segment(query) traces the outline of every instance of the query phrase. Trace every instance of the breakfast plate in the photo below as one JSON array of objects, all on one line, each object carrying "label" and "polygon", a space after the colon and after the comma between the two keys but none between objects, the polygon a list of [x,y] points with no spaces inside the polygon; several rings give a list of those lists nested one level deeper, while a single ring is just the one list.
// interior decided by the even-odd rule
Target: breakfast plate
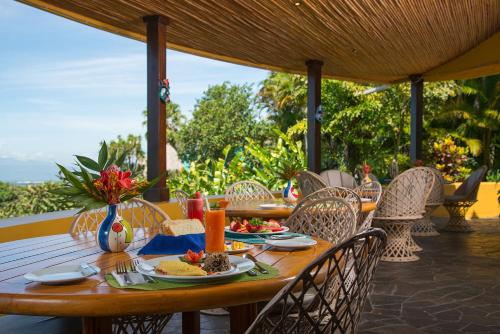
[{"label": "breakfast plate", "polygon": [[305,237],[299,237],[290,239],[282,240],[278,240],[266,239],[265,243],[274,247],[290,250],[307,248],[313,246],[317,244],[317,241],[313,239]]},{"label": "breakfast plate", "polygon": [[289,231],[289,228],[285,226],[282,226],[282,230],[273,232],[272,231],[262,232],[251,232],[253,233],[247,232],[242,232],[232,231],[229,226],[225,226],[225,231],[228,233],[239,235],[271,235],[283,233]]},{"label": "breakfast plate", "polygon": [[79,281],[85,279],[90,276],[94,275],[100,272],[100,268],[95,266],[89,265],[84,268],[79,264],[68,264],[66,265],[62,265],[50,267],[38,270],[25,274],[24,278],[30,281],[37,282],[45,284],[62,284],[74,282]]},{"label": "breakfast plate", "polygon": [[210,282],[229,278],[246,272],[254,268],[255,264],[251,261],[240,256],[228,255],[231,265],[231,269],[226,271],[206,276],[178,276],[165,274],[155,271],[155,267],[159,265],[160,261],[166,261],[179,260],[179,255],[170,255],[142,261],[137,267],[137,270],[142,274],[167,281],[182,283],[197,283]]}]

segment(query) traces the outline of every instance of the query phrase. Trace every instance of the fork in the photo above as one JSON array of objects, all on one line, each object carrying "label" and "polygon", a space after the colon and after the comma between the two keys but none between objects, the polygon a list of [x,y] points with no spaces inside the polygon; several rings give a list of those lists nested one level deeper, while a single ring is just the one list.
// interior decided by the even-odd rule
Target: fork
[{"label": "fork", "polygon": [[128,270],[126,266],[125,262],[120,261],[115,264],[117,274],[122,275],[123,275],[125,283],[126,284],[132,284],[132,282],[128,274]]},{"label": "fork", "polygon": [[[130,263],[130,267],[132,272],[134,273],[138,273],[137,266],[139,266],[139,260],[131,260]],[[141,274],[145,280],[151,283],[156,283],[156,282],[153,278],[143,274]]]}]

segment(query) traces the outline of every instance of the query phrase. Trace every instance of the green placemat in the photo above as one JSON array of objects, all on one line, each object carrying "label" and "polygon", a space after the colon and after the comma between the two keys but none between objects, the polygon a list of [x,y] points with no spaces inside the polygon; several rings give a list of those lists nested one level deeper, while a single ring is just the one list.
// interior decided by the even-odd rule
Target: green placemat
[{"label": "green placemat", "polygon": [[146,283],[142,284],[132,285],[121,287],[111,274],[106,274],[105,277],[107,283],[111,286],[115,288],[123,289],[152,290],[158,290],[179,288],[195,286],[199,285],[216,284],[225,284],[239,282],[243,282],[270,279],[279,276],[279,270],[273,266],[260,262],[259,263],[260,265],[269,271],[269,274],[263,274],[256,270],[257,276],[251,276],[246,273],[241,274],[230,278],[215,282],[211,283],[179,283],[166,281],[155,278],[156,283]]},{"label": "green placemat", "polygon": [[[232,233],[228,231],[225,231],[225,239],[227,240],[234,241],[238,241],[250,244],[265,244],[266,236],[259,236],[250,234],[248,235],[238,234]],[[284,232],[286,233],[282,233],[279,235],[291,235],[299,237],[311,237],[306,235],[298,233],[288,232]]]}]

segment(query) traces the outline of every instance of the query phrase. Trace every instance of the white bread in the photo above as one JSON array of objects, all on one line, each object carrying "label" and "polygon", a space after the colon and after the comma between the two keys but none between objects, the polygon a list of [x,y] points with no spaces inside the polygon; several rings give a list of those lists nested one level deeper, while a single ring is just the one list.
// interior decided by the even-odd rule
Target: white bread
[{"label": "white bread", "polygon": [[181,219],[183,220],[164,221],[164,230],[165,234],[174,236],[178,236],[182,235],[191,234],[205,233],[205,229],[201,222],[197,219]]}]

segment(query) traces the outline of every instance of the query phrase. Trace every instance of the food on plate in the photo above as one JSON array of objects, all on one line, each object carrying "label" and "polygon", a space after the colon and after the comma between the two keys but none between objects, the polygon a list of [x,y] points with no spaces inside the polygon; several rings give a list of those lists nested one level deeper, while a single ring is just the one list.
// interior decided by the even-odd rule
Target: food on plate
[{"label": "food on plate", "polygon": [[185,255],[181,257],[180,256],[180,260],[189,264],[195,265],[199,265],[203,262],[204,258],[204,252],[202,249],[199,253],[193,252],[190,248]]},{"label": "food on plate", "polygon": [[159,262],[155,269],[159,273],[167,275],[178,276],[207,276],[207,272],[200,267],[176,260],[165,260]]},{"label": "food on plate", "polygon": [[211,253],[207,254],[207,255],[204,262],[204,268],[207,272],[214,273],[227,271],[231,269],[231,264],[228,255],[225,253],[221,252],[219,253]]},{"label": "food on plate", "polygon": [[240,250],[245,249],[247,245],[245,243],[237,241],[233,241],[229,244],[230,246],[230,250],[227,244],[225,244],[225,248],[226,252],[228,250],[236,251]]},{"label": "food on plate", "polygon": [[233,220],[230,224],[230,230],[234,232],[245,233],[260,233],[279,232],[283,230],[283,228],[279,222],[273,219],[267,221],[263,221],[259,219],[254,218],[250,220],[244,219],[240,222],[239,220]]},{"label": "food on plate", "polygon": [[205,229],[202,223],[197,219],[182,219],[180,220],[166,221],[163,223],[165,234],[175,236],[190,234],[194,234],[205,233]]}]

